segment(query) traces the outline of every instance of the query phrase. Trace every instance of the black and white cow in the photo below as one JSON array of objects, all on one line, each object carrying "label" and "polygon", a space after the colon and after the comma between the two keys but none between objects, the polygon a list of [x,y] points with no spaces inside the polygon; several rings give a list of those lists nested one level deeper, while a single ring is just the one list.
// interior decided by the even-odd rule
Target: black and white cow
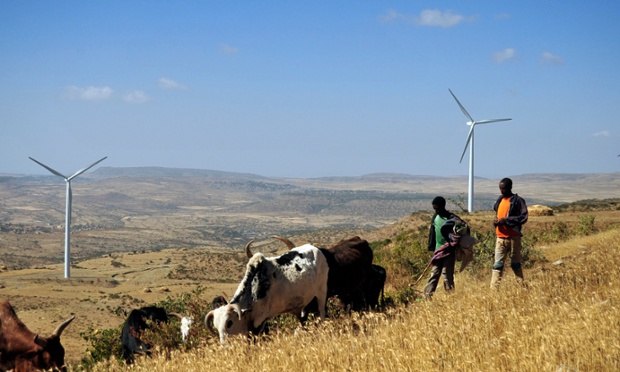
[{"label": "black and white cow", "polygon": [[[319,248],[326,258],[329,267],[328,286],[328,297],[337,296],[344,307],[359,310],[366,307],[366,293],[368,288],[365,288],[365,283],[368,285],[375,281],[370,278],[371,275],[375,276],[379,273],[373,272],[373,252],[368,242],[357,235],[348,239],[342,240],[336,244],[328,248]],[[290,249],[294,248],[295,244],[288,239],[278,236],[271,236],[281,241]],[[318,310],[316,303],[311,303],[307,310],[311,313],[316,313]]]},{"label": "black and white cow", "polygon": [[230,335],[256,333],[262,329],[265,321],[279,314],[288,313],[294,314],[301,320],[305,315],[303,311],[306,305],[316,298],[319,304],[321,320],[325,319],[325,304],[327,296],[328,265],[326,259],[319,249],[309,244],[295,248],[286,253],[279,256],[267,258],[262,253],[250,254],[250,241],[246,246],[246,252],[250,258],[246,268],[246,272],[233,297],[229,303],[209,312],[204,319],[207,326],[211,328],[211,322],[219,334],[220,341],[223,345]]}]

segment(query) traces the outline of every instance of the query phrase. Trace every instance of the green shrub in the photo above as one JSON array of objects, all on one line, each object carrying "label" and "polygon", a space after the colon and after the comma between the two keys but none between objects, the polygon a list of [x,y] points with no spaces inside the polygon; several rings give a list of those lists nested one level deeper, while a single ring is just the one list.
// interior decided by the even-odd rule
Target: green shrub
[{"label": "green shrub", "polygon": [[93,366],[100,361],[109,360],[113,357],[117,358],[118,361],[122,360],[122,347],[121,343],[122,323],[119,327],[102,330],[95,329],[90,325],[86,331],[80,333],[80,337],[90,344],[80,363],[81,368],[88,370],[92,369]]},{"label": "green shrub", "polygon": [[596,232],[596,230],[594,226],[595,216],[591,214],[586,214],[584,215],[580,215],[578,219],[578,224],[576,228],[577,234],[582,235],[590,235]]}]

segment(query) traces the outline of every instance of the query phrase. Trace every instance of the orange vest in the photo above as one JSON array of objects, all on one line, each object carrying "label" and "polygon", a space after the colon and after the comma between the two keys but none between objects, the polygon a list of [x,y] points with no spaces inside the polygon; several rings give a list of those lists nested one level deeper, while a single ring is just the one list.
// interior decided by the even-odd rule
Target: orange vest
[{"label": "orange vest", "polygon": [[[496,228],[496,233],[497,237],[502,238],[508,238],[521,236],[518,232],[511,228],[506,225],[498,225]],[[510,197],[506,198],[502,198],[497,210],[497,219],[507,218],[510,207]]]}]

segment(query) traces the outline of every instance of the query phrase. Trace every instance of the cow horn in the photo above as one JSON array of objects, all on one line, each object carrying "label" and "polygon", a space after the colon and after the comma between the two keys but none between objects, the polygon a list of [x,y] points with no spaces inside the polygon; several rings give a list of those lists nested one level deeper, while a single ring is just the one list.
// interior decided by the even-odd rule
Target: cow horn
[{"label": "cow horn", "polygon": [[272,238],[282,241],[287,247],[290,251],[291,250],[294,248],[295,248],[295,244],[293,242],[286,238],[275,235],[272,236]]},{"label": "cow horn", "polygon": [[60,337],[65,328],[74,320],[75,316],[73,316],[66,320],[62,323],[54,330],[53,335]]},{"label": "cow horn", "polygon": [[205,323],[209,330],[214,331],[213,327],[212,326],[212,321],[214,317],[214,310],[212,310],[206,315],[205,319]]},{"label": "cow horn", "polygon": [[253,255],[250,249],[250,247],[254,240],[252,240],[248,242],[245,247],[245,251],[248,258],[251,258]]},{"label": "cow horn", "polygon": [[171,313],[167,313],[167,316],[170,317],[175,317],[179,319],[182,319],[183,317],[184,316],[178,313],[173,312]]},{"label": "cow horn", "polygon": [[242,315],[242,311],[239,305],[238,304],[234,304],[230,306],[232,306],[232,310],[238,315],[239,320],[241,320]]}]

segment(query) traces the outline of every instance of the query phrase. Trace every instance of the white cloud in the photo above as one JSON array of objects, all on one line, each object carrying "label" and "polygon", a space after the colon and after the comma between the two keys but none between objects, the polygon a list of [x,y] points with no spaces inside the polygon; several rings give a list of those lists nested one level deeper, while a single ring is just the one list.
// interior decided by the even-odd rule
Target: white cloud
[{"label": "white cloud", "polygon": [[186,89],[186,86],[175,81],[171,79],[162,77],[158,80],[160,88],[164,89],[173,90],[182,90]]},{"label": "white cloud", "polygon": [[596,132],[592,135],[595,137],[610,137],[611,135],[610,131],[606,130],[601,131],[597,132]]},{"label": "white cloud", "polygon": [[449,10],[445,11],[434,9],[427,9],[422,11],[421,11],[419,15],[410,15],[399,13],[393,10],[389,10],[383,15],[379,17],[382,22],[395,22],[400,21],[418,26],[437,27],[450,28],[466,21],[472,21],[475,17],[467,17],[463,15],[455,13]]},{"label": "white cloud", "polygon": [[446,28],[454,26],[465,21],[465,16],[453,13],[450,11],[429,10],[425,10],[421,12],[420,16],[414,18],[414,23],[421,26],[442,27]]},{"label": "white cloud", "polygon": [[498,64],[502,64],[508,62],[515,62],[518,60],[518,56],[515,49],[513,48],[506,48],[505,50],[493,53],[493,54],[492,58],[494,62]]},{"label": "white cloud", "polygon": [[386,11],[386,14],[382,15],[379,16],[379,19],[383,22],[389,23],[390,22],[397,21],[402,18],[405,16],[403,16],[392,9],[390,9]]},{"label": "white cloud", "polygon": [[546,65],[560,65],[564,64],[564,63],[563,59],[558,56],[555,55],[550,52],[543,52],[541,56],[541,64]]},{"label": "white cloud", "polygon": [[128,103],[136,103],[134,104],[144,103],[150,100],[148,96],[142,91],[135,91],[127,93],[123,96],[123,100]]},{"label": "white cloud", "polygon": [[65,89],[63,96],[68,99],[73,100],[100,101],[106,100],[110,98],[113,94],[113,90],[109,87],[98,87],[90,86],[85,88],[81,88],[76,86],[70,86]]},{"label": "white cloud", "polygon": [[220,53],[226,55],[234,55],[238,53],[239,51],[239,49],[235,47],[231,46],[227,44],[221,44],[219,48]]}]

